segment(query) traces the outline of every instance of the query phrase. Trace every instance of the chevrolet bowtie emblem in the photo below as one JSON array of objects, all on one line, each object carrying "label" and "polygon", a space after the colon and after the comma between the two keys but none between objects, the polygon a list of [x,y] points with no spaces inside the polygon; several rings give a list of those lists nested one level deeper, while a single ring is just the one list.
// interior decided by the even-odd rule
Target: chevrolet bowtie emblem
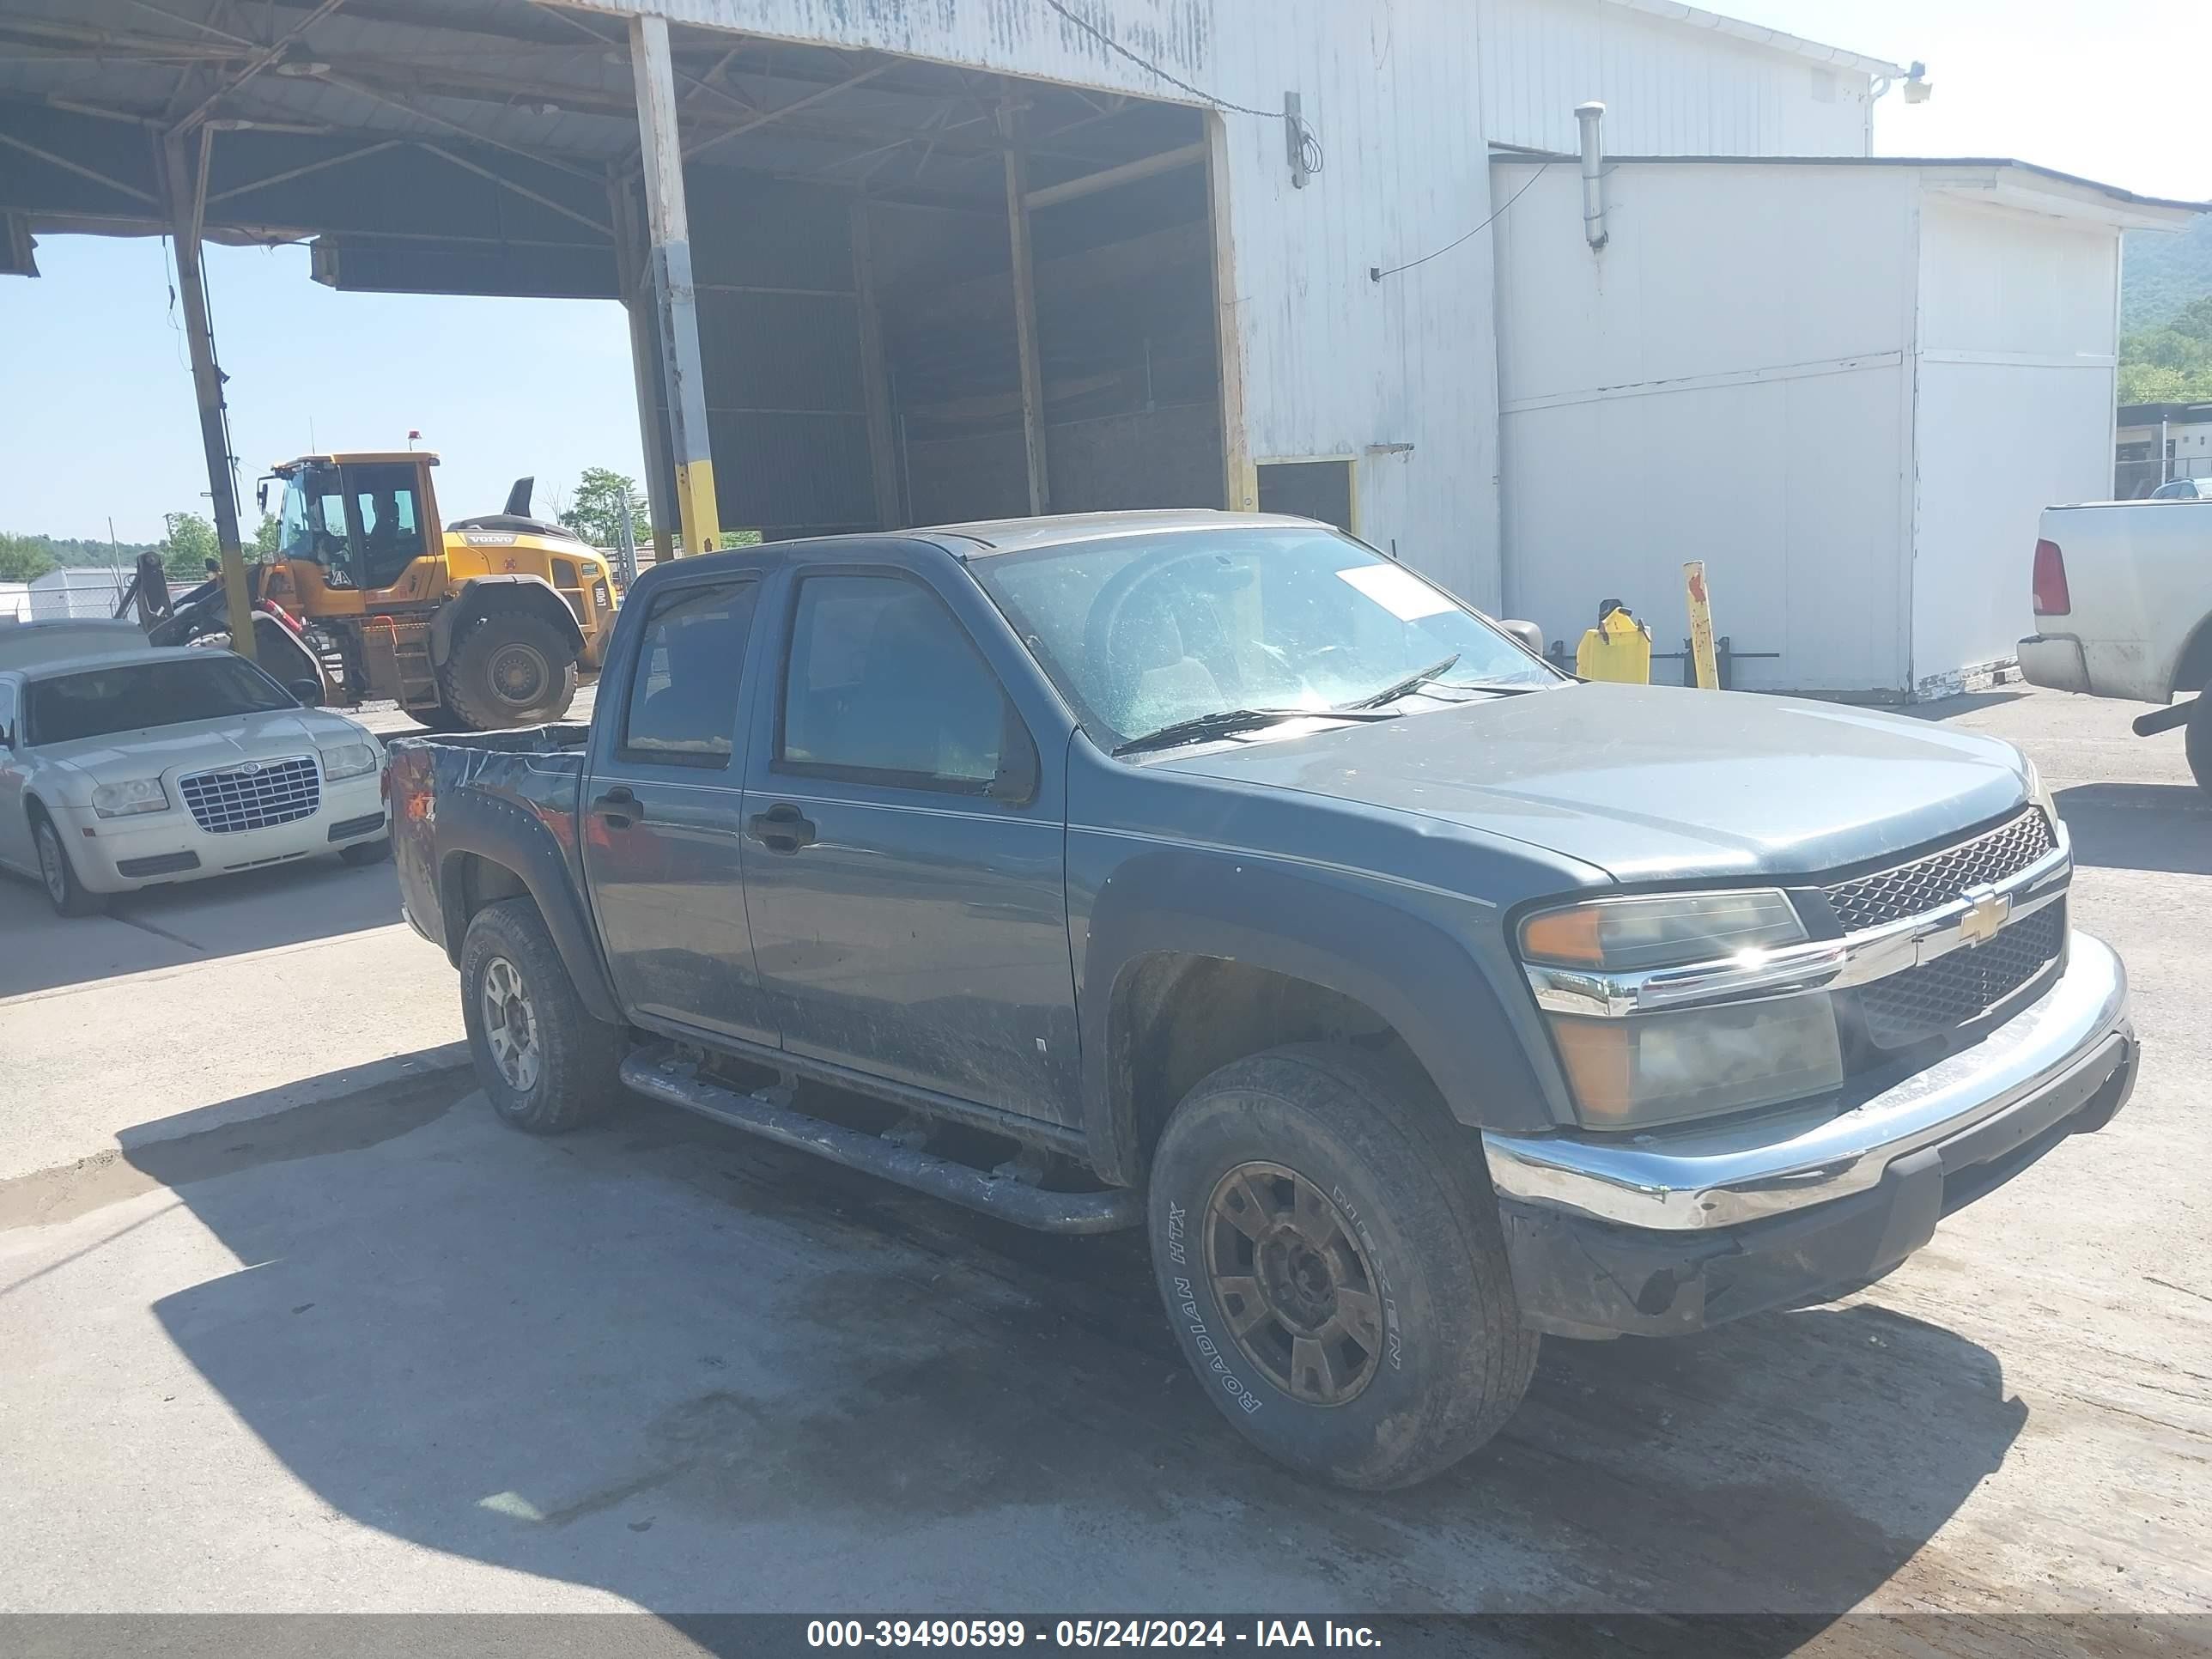
[{"label": "chevrolet bowtie emblem", "polygon": [[1995,937],[2010,919],[2011,902],[2008,896],[1991,890],[1984,890],[1978,894],[1969,894],[1970,906],[1960,923],[1960,935],[1967,945],[1978,945]]}]

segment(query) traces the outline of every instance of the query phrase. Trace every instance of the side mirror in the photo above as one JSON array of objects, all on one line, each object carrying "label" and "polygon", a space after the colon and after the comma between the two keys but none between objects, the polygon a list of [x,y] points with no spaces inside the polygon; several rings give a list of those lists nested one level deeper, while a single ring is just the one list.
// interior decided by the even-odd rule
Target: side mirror
[{"label": "side mirror", "polygon": [[268,483],[265,478],[257,483],[257,504],[260,510],[265,514],[267,507]]},{"label": "side mirror", "polygon": [[1544,636],[1541,629],[1532,622],[1522,620],[1500,620],[1498,624],[1500,629],[1513,637],[1534,654],[1541,657],[1544,653]]},{"label": "side mirror", "polygon": [[1006,704],[999,768],[984,792],[988,799],[1010,805],[1024,805],[1036,797],[1041,766],[1036,748],[1024,724],[1010,702]]},{"label": "side mirror", "polygon": [[302,678],[288,682],[286,688],[302,707],[313,708],[320,707],[324,701],[324,686],[319,679]]}]

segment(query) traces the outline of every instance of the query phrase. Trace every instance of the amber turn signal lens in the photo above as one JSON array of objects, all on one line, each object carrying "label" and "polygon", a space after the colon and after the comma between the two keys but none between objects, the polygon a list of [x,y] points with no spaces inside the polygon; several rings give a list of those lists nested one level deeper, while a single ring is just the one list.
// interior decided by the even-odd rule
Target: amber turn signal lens
[{"label": "amber turn signal lens", "polygon": [[1547,912],[1532,916],[1523,924],[1521,935],[1523,955],[1533,960],[1595,967],[1601,965],[1604,957],[1600,915],[1595,908],[1585,907]]},{"label": "amber turn signal lens", "polygon": [[1634,1115],[1635,1032],[1623,1021],[1557,1018],[1551,1023],[1554,1038],[1581,1119],[1592,1128],[1625,1126]]}]

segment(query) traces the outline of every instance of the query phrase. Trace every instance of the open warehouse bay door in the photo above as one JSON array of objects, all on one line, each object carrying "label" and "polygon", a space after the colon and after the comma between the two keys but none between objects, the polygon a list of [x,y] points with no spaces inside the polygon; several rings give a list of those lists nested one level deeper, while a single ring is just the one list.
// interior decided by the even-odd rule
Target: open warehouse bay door
[{"label": "open warehouse bay door", "polygon": [[[1224,504],[1219,350],[1203,118],[1197,110],[994,82],[989,102],[955,96],[937,137],[792,173],[800,140],[777,124],[715,148],[686,168],[702,366],[721,526],[769,538],[1052,512]],[[916,64],[904,73],[922,79],[941,73]],[[715,157],[767,167],[709,167]]]}]

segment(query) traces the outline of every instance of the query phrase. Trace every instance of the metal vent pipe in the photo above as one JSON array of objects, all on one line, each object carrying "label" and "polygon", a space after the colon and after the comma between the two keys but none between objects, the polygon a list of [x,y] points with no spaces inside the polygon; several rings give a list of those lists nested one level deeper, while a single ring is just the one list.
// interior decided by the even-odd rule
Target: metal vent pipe
[{"label": "metal vent pipe", "polygon": [[1580,153],[1585,237],[1593,252],[1603,249],[1608,240],[1604,197],[1602,120],[1607,109],[1604,102],[1593,100],[1577,106],[1574,112],[1580,130]]}]

